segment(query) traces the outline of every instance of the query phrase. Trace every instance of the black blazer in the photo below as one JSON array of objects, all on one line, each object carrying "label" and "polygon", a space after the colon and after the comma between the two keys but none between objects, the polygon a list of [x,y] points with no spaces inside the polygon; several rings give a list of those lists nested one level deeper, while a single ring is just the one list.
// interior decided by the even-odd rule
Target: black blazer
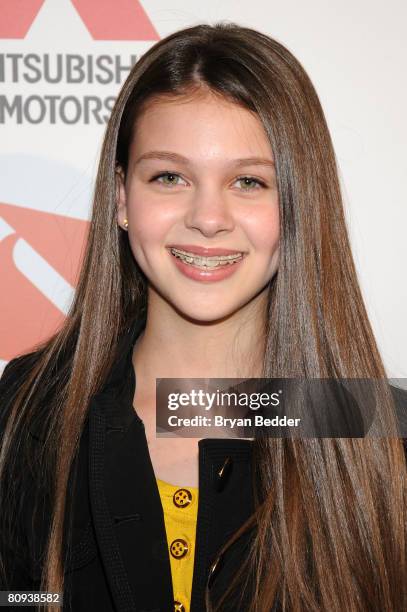
[{"label": "black blazer", "polygon": [[[70,476],[67,515],[73,519],[71,551],[65,547],[67,557],[63,612],[172,612],[174,608],[170,561],[161,502],[150,457],[143,423],[132,407],[135,385],[135,378],[132,363],[132,348],[143,324],[138,323],[123,337],[118,352],[118,357],[102,389],[91,401],[76,460]],[[251,532],[236,541],[222,557],[218,558],[219,549],[254,510],[251,483],[252,441],[242,439],[204,439],[199,441],[199,497],[191,607],[191,612],[205,612],[204,589],[208,580],[213,601],[223,593],[247,552]],[[41,563],[50,515],[50,505],[46,490],[38,510],[33,517],[34,487],[41,487],[24,466],[21,470],[21,487],[25,494],[17,524],[21,536],[18,547],[7,542],[7,534],[1,534],[3,551],[13,563],[9,584],[0,586],[2,590],[39,590]],[[0,435],[4,429],[9,399],[35,357],[31,354],[15,359],[9,363],[0,381]],[[33,454],[45,438],[44,414],[39,414],[29,431]],[[225,609],[235,610],[244,609],[235,602]]]},{"label": "black blazer", "polygon": [[[115,363],[102,388],[91,400],[78,452],[69,480],[65,537],[66,568],[63,612],[172,612],[174,608],[170,561],[162,507],[149,452],[143,424],[132,407],[135,385],[135,378],[132,363],[132,348],[144,324],[140,322],[129,329],[120,342]],[[246,557],[253,533],[249,531],[241,537],[222,555],[218,555],[220,548],[254,511],[254,500],[252,488],[253,456],[253,441],[241,439],[204,439],[199,441],[199,501],[191,605],[190,612],[205,612],[204,589],[208,582],[212,601],[217,601]],[[0,587],[4,590],[39,590],[41,566],[50,515],[48,493],[44,490],[38,510],[33,514],[34,491],[41,490],[41,485],[29,472],[30,466],[22,466],[20,471],[22,496],[20,513],[17,517],[19,544],[9,543],[6,534],[0,534],[2,549],[13,563],[9,583]],[[8,364],[0,382],[0,438],[4,429],[10,398],[36,355],[32,354],[15,359]],[[45,438],[46,403],[33,422],[29,434],[33,456]],[[392,387],[401,419],[407,414],[407,392]],[[221,612],[247,611],[251,588],[241,604],[232,598]],[[71,546],[67,538],[69,518],[73,521]]]}]

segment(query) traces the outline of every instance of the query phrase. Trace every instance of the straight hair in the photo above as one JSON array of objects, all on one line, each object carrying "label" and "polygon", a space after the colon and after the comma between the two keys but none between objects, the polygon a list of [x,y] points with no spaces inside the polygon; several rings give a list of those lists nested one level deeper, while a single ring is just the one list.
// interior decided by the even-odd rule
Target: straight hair
[{"label": "straight hair", "polygon": [[[263,377],[338,378],[386,379],[386,374],[361,295],[347,232],[336,160],[327,124],[315,89],[301,64],[284,45],[261,32],[229,22],[202,24],[176,31],[150,48],[133,67],[116,100],[105,133],[96,183],[88,240],[76,292],[70,311],[59,331],[25,358],[30,373],[13,392],[0,458],[0,475],[8,485],[1,501],[2,528],[11,528],[18,490],[13,487],[13,461],[19,449],[28,447],[27,427],[42,405],[47,404],[47,437],[38,459],[38,470],[46,474],[53,506],[40,589],[62,593],[64,581],[63,529],[66,516],[67,485],[91,398],[101,387],[114,360],[120,336],[146,312],[148,282],[134,259],[126,232],[117,226],[117,168],[127,172],[129,150],[141,112],[154,101],[182,101],[209,92],[256,114],[262,122],[274,155],[280,213],[279,269],[268,285]],[[256,508],[252,518],[225,544],[224,551],[245,529],[254,529],[250,551],[230,588],[215,603],[206,589],[207,609],[220,610],[234,590],[243,596],[252,576],[254,587],[248,612],[265,612],[278,602],[283,611],[388,612],[407,610],[406,523],[406,465],[402,441],[396,436],[365,438],[255,439],[253,443]],[[390,393],[380,392],[380,421],[393,432],[395,415]]]}]

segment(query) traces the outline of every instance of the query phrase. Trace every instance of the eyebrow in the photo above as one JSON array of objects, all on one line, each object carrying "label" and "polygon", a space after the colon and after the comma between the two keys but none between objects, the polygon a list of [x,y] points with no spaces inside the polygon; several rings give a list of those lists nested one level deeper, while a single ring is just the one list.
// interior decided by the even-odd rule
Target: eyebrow
[{"label": "eyebrow", "polygon": [[[135,160],[134,165],[136,165],[144,160],[153,159],[182,163],[186,165],[190,165],[191,161],[182,155],[173,152],[165,151],[151,151],[141,155]],[[274,167],[275,163],[271,159],[259,157],[250,157],[246,158],[240,158],[229,160],[228,165],[233,166],[260,165]]]}]

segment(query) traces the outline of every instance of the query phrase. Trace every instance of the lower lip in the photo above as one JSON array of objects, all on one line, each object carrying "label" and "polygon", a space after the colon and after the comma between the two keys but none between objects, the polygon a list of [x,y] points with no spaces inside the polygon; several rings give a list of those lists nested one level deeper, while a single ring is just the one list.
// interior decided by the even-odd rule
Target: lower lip
[{"label": "lower lip", "polygon": [[215,281],[220,281],[233,275],[241,265],[245,256],[245,255],[237,262],[233,264],[228,264],[212,270],[202,270],[184,262],[181,259],[174,256],[168,251],[170,256],[174,262],[176,266],[185,276],[194,280],[210,282]]}]

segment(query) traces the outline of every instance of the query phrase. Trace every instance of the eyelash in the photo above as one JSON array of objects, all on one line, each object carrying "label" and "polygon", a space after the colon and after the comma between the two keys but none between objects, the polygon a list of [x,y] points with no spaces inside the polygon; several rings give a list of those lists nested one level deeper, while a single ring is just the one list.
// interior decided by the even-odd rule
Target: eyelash
[{"label": "eyelash", "polygon": [[[236,178],[236,181],[245,180],[243,179],[248,179],[255,182],[262,188],[266,188],[267,186],[263,181],[254,177],[244,175]],[[175,176],[182,178],[180,175],[174,172],[166,171],[168,172],[163,172],[152,177],[149,182],[157,181],[161,177],[170,175]],[[242,189],[242,191],[254,191],[258,188],[250,188],[248,189]],[[166,187],[172,188],[178,185],[163,185]]]}]

